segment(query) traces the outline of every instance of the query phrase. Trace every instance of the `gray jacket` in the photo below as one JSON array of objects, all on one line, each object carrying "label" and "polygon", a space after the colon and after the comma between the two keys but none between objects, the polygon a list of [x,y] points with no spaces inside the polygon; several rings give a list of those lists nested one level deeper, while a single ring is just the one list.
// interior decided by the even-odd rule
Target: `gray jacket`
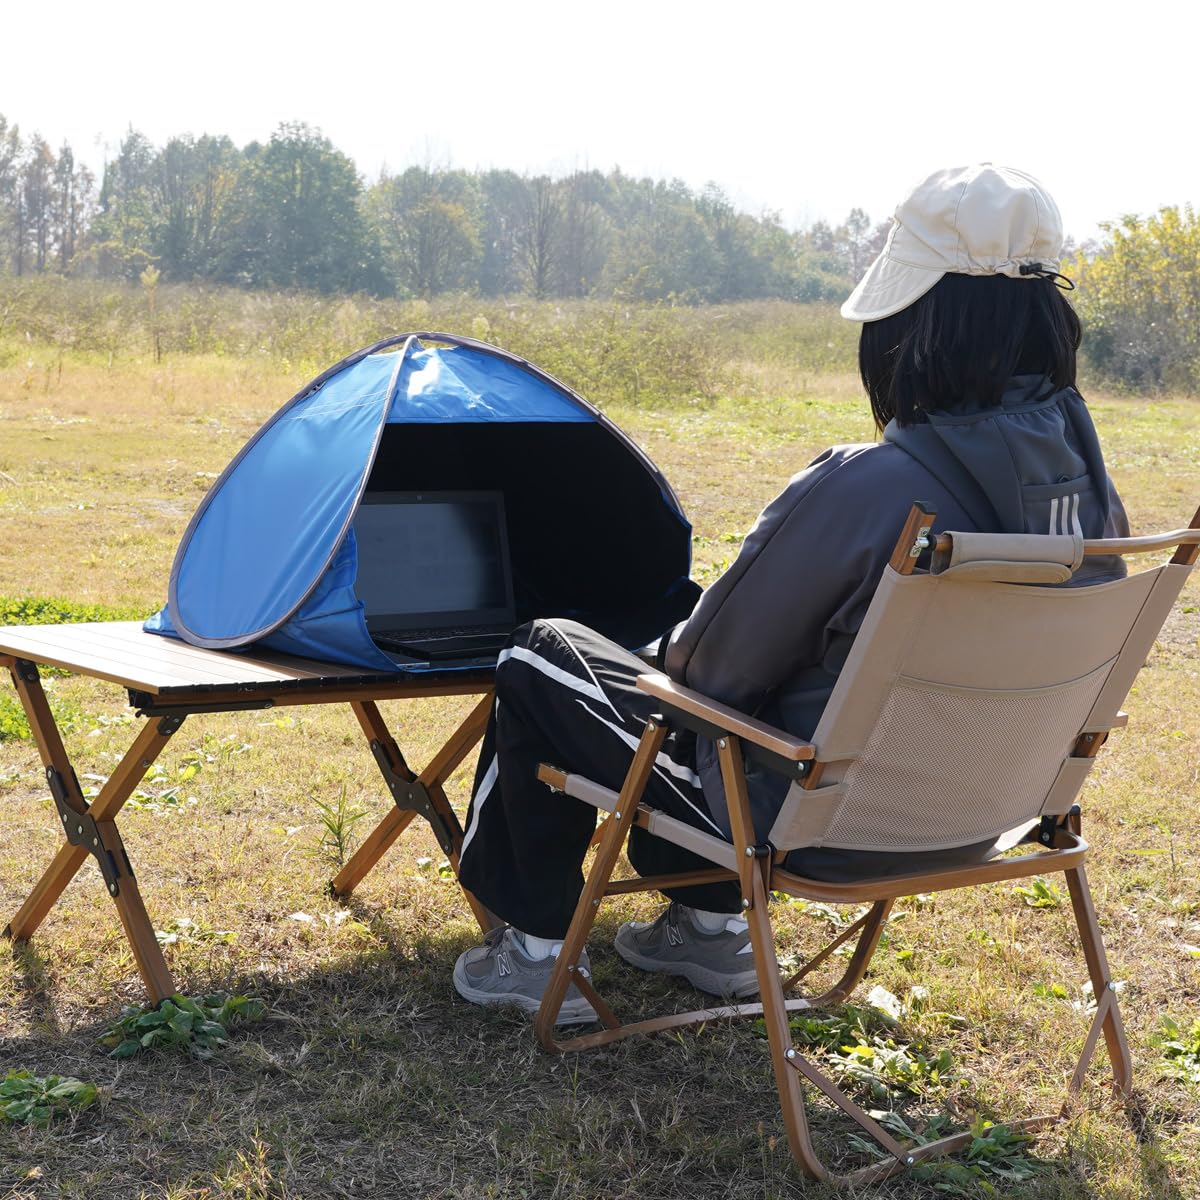
[{"label": "gray jacket", "polygon": [[[805,738],[811,736],[847,656],[912,502],[930,501],[937,511],[936,529],[991,532],[1080,532],[1087,538],[1128,535],[1128,522],[1106,471],[1093,424],[1083,399],[1073,388],[1057,390],[1042,376],[1017,376],[1011,382],[998,408],[980,409],[968,405],[929,415],[928,422],[904,428],[889,423],[881,443],[833,447],[800,472],[760,515],[731,567],[703,594],[691,616],[672,631],[662,654],[664,670],[675,680]],[[788,788],[787,780],[751,765],[747,772],[757,834],[764,838]],[[697,765],[713,818],[730,832],[714,747],[707,739],[698,739]],[[1089,558],[1070,584],[1085,584],[1122,576],[1125,567],[1119,558]]]}]

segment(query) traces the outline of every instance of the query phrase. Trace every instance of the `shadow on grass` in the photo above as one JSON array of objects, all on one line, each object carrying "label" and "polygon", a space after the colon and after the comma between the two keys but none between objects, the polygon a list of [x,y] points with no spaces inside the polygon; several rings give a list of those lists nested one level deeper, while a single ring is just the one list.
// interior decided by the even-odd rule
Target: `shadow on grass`
[{"label": "shadow on grass", "polygon": [[[345,1197],[534,1197],[575,1198],[822,1197],[832,1194],[803,1180],[787,1152],[765,1043],[745,1023],[716,1022],[695,1031],[635,1039],[588,1054],[556,1058],[539,1050],[529,1020],[509,1010],[475,1008],[457,999],[449,979],[455,957],[479,937],[468,920],[417,930],[352,897],[346,905],[355,925],[338,957],[311,969],[270,971],[176,957],[179,987],[189,994],[224,990],[259,995],[268,1005],[266,1021],[237,1031],[211,1064],[163,1053],[116,1063],[94,1041],[101,1027],[62,1028],[55,1019],[44,961],[22,947],[22,986],[38,1024],[31,1036],[1,1042],[4,1064],[47,1073],[60,1068],[105,1088],[103,1110],[44,1132],[0,1130],[0,1160],[41,1174],[25,1187],[29,1196],[85,1200],[104,1194],[172,1200],[312,1200]],[[662,976],[644,976],[623,964],[609,946],[619,918],[604,914],[592,942],[596,976],[629,1018],[696,1005],[697,993]],[[1091,1141],[1051,1144],[1050,1157],[1024,1154],[1037,1172],[1019,1185],[1022,1200],[1054,1200],[1075,1194],[1102,1155],[1100,1141],[1120,1139],[1120,1124],[1106,1112]],[[1148,1106],[1131,1109],[1139,1145],[1124,1170],[1157,1200],[1185,1200]],[[984,1194],[984,1185],[940,1172],[924,1180],[897,1178],[875,1190],[881,1199]],[[847,1122],[818,1096],[811,1108],[818,1148],[848,1170],[866,1161],[847,1158]],[[988,1112],[975,1086],[951,1096],[935,1093],[907,1102],[904,1113],[915,1129],[945,1110]],[[90,1137],[104,1143],[80,1171],[79,1150]]]},{"label": "shadow on grass", "polygon": [[[55,1038],[62,1035],[61,1022],[55,1006],[52,977],[46,961],[32,940],[10,941],[0,943],[0,952],[8,951],[16,967],[15,993],[17,1006],[29,1026],[44,1036]],[[0,1037],[0,1052],[4,1049],[7,1039]],[[0,1053],[0,1065],[5,1061]]]}]

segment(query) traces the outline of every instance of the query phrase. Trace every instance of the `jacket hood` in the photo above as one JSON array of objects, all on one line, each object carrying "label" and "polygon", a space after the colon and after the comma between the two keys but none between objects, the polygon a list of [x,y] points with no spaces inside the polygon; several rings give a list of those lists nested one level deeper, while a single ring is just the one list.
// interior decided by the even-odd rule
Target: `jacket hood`
[{"label": "jacket hood", "polygon": [[[1022,375],[1011,378],[998,406],[982,408],[969,405],[928,413],[926,422],[901,428],[894,419],[886,427],[883,438],[916,459],[956,497],[981,530],[1011,533],[1071,532],[1068,520],[1080,516],[1083,536],[1098,537],[1109,524],[1110,506],[1105,465],[1086,402],[1073,387],[1058,389],[1043,375]],[[1056,501],[1095,481],[1087,505],[1060,509]]]}]

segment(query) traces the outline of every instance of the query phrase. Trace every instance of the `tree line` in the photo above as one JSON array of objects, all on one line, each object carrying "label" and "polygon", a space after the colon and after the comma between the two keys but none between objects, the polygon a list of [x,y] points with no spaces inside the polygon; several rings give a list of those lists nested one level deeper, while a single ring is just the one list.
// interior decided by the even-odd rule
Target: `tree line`
[{"label": "tree line", "polygon": [[66,143],[55,152],[37,133],[27,139],[0,114],[0,271],[20,276],[47,272],[136,280],[149,268],[165,282],[209,282],[248,288],[288,288],[426,298],[453,292],[550,298],[615,297],[697,303],[766,298],[800,300],[840,299],[887,235],[857,208],[837,227],[821,221],[799,232],[785,229],[777,213],[740,213],[715,183],[695,192],[681,182],[634,178],[616,170],[577,170],[563,177],[413,166],[365,185],[353,162],[316,129],[297,123],[281,124],[268,141],[239,148],[227,136],[175,136],[159,147],[131,128],[97,180]]}]

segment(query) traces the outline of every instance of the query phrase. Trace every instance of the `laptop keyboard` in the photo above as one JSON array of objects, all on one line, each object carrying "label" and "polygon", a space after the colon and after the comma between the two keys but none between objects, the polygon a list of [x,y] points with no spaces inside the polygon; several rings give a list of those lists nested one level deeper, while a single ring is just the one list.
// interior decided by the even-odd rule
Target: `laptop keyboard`
[{"label": "laptop keyboard", "polygon": [[473,634],[461,634],[441,629],[435,637],[419,638],[406,634],[393,638],[381,633],[374,634],[373,639],[380,648],[430,662],[459,660],[483,657],[493,657],[503,648],[508,635],[503,629],[498,630],[493,627],[490,631]]},{"label": "laptop keyboard", "polygon": [[492,625],[476,625],[422,629],[402,629],[373,631],[371,637],[378,642],[382,640],[410,642],[440,641],[453,638],[503,637],[508,635],[503,628]]}]

